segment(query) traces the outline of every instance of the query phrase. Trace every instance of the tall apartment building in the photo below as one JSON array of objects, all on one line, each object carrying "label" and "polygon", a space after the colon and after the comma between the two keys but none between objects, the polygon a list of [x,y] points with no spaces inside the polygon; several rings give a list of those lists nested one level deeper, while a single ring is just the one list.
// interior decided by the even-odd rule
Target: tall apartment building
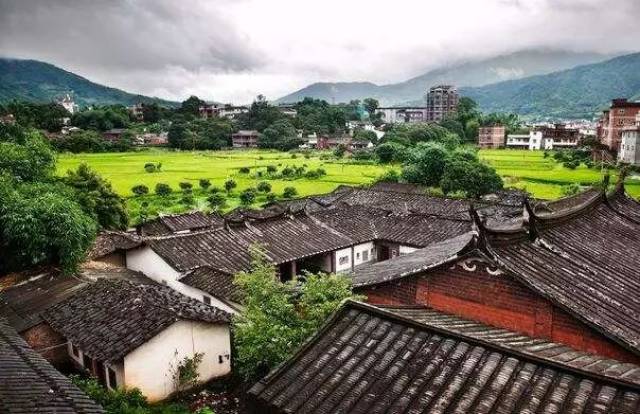
[{"label": "tall apartment building", "polygon": [[456,87],[452,85],[439,85],[430,88],[425,98],[426,100],[426,121],[440,121],[447,117],[448,115],[456,112],[459,100],[458,92]]},{"label": "tall apartment building", "polygon": [[621,142],[618,153],[618,161],[634,165],[640,165],[640,112],[636,116],[635,126],[628,126],[623,128]]},{"label": "tall apartment building", "polygon": [[622,133],[625,127],[635,127],[636,117],[640,111],[640,102],[631,102],[624,98],[613,99],[609,109],[604,111],[602,116],[598,124],[597,132],[597,136],[600,142],[608,147],[611,151],[619,151],[622,138]]},{"label": "tall apartment building", "polygon": [[505,127],[501,125],[494,125],[492,126],[479,127],[478,138],[478,144],[479,148],[495,149],[505,147]]}]

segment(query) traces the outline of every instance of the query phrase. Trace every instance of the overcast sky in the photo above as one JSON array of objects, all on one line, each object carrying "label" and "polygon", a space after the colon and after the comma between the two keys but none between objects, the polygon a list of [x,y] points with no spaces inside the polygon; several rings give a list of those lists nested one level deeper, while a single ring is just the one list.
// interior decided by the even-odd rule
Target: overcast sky
[{"label": "overcast sky", "polygon": [[260,93],[274,99],[314,82],[366,80],[381,83],[401,81],[430,69],[455,61],[493,56],[529,48],[548,48],[578,51],[615,53],[640,50],[640,0],[599,1],[595,0],[368,0],[90,0],[0,0],[0,56],[37,59],[52,63],[98,82],[133,92],[179,100],[194,94],[206,99],[228,102],[248,102]]}]

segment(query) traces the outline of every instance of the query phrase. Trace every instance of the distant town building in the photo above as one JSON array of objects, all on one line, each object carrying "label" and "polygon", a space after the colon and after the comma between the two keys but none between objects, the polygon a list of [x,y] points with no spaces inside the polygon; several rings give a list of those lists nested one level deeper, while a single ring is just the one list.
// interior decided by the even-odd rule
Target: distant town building
[{"label": "distant town building", "polygon": [[376,113],[381,114],[382,121],[386,123],[404,123],[425,122],[427,119],[427,107],[381,107],[376,109]]},{"label": "distant town building", "polygon": [[572,128],[568,128],[563,124],[556,124],[552,127],[548,126],[543,126],[537,127],[528,134],[508,134],[506,144],[507,148],[516,148],[534,150],[546,150],[568,148],[574,148],[579,145],[581,137],[579,130]]},{"label": "distant town building", "polygon": [[350,136],[328,136],[319,136],[317,139],[317,144],[315,148],[321,150],[334,149],[341,145],[343,145],[348,148],[351,148],[351,143],[352,141]]},{"label": "distant town building", "polygon": [[426,121],[440,121],[444,119],[449,115],[456,112],[459,101],[459,95],[456,87],[452,85],[439,85],[430,88],[425,98],[426,100]]},{"label": "distant town building", "polygon": [[72,97],[68,94],[65,95],[65,96],[57,101],[58,104],[62,106],[71,114],[73,114],[77,108],[77,106],[74,101]]},{"label": "distant town building", "polygon": [[154,146],[162,146],[168,144],[168,132],[163,132],[161,133],[145,133],[139,136],[138,137],[141,145]]},{"label": "distant town building", "polygon": [[0,123],[3,124],[7,125],[11,125],[15,124],[15,118],[13,114],[6,114],[8,115],[4,115],[0,116]]},{"label": "distant town building", "polygon": [[240,106],[226,105],[219,109],[218,115],[223,118],[234,119],[239,115],[248,112],[249,108],[245,106]]},{"label": "distant town building", "polygon": [[216,117],[218,117],[221,109],[218,105],[214,104],[206,104],[199,107],[199,114],[200,118],[204,119],[208,119]]},{"label": "distant town building", "polygon": [[636,124],[633,126],[624,127],[622,131],[622,139],[618,154],[618,160],[621,162],[636,165],[640,165],[640,112],[636,117]]},{"label": "distant town building", "polygon": [[126,132],[126,128],[115,128],[105,131],[104,131],[102,135],[104,139],[108,141],[115,142],[119,141],[122,137],[122,135]]},{"label": "distant town building", "polygon": [[500,125],[496,125],[492,126],[479,127],[478,143],[479,148],[495,149],[504,147],[505,143],[505,127]]},{"label": "distant town building", "polygon": [[296,110],[294,105],[288,104],[281,104],[277,106],[283,114],[288,116],[295,117],[297,116],[297,110]]},{"label": "distant town building", "polygon": [[137,103],[127,108],[129,112],[134,119],[138,121],[143,121],[144,119],[144,104],[142,103]]},{"label": "distant town building", "polygon": [[613,99],[610,108],[604,111],[598,124],[597,133],[597,137],[601,143],[613,151],[618,151],[622,140],[622,133],[625,127],[634,127],[636,122],[636,117],[640,111],[640,102],[631,102],[624,98]]},{"label": "distant town building", "polygon": [[232,135],[232,144],[233,148],[258,148],[259,135],[258,131],[254,130],[240,130]]}]

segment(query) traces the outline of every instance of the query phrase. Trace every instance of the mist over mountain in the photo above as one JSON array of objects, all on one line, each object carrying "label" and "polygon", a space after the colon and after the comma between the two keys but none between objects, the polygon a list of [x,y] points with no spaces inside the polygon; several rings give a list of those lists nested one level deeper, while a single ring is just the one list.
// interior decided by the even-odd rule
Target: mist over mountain
[{"label": "mist over mountain", "polygon": [[403,82],[384,85],[378,85],[368,82],[359,82],[315,83],[281,98],[277,102],[285,103],[295,102],[307,97],[322,99],[336,103],[369,97],[377,98],[383,105],[396,105],[414,101],[421,101],[428,86],[444,83],[454,84],[459,87],[476,87],[508,80],[519,79],[535,75],[541,75],[582,65],[606,60],[612,56],[595,53],[579,53],[567,51],[541,50],[527,50],[483,60],[466,62],[448,66],[427,72]]}]

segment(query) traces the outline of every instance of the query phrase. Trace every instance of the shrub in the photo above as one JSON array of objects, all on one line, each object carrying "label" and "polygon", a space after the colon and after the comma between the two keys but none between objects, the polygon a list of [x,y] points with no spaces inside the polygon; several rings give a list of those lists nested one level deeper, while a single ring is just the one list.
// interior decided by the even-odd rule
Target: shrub
[{"label": "shrub", "polygon": [[277,171],[277,167],[274,165],[268,165],[266,168],[267,172],[271,174],[276,173]]},{"label": "shrub", "polygon": [[259,192],[269,193],[270,192],[272,188],[271,184],[265,181],[262,181],[258,183],[257,187],[256,187]]},{"label": "shrub", "polygon": [[246,174],[250,173],[250,167],[242,167],[240,168],[239,169],[239,173],[242,174]]},{"label": "shrub", "polygon": [[268,193],[266,196],[266,201],[270,203],[275,202],[277,199],[277,195],[274,193]]},{"label": "shrub", "polygon": [[227,179],[224,184],[225,190],[229,193],[235,188],[237,187],[237,183],[232,179]]},{"label": "shrub", "polygon": [[209,191],[211,192],[209,193],[215,194],[221,191],[222,190],[218,187],[216,186],[212,186],[214,187],[211,187]]},{"label": "shrub", "polygon": [[153,163],[146,163],[144,166],[145,171],[149,173],[151,173],[156,172],[157,168],[155,164]]},{"label": "shrub", "polygon": [[579,161],[575,160],[570,160],[572,161],[565,161],[563,164],[564,167],[572,170],[576,169],[579,165],[580,164]]},{"label": "shrub", "polygon": [[287,199],[295,197],[298,193],[295,187],[285,187],[283,191],[283,197]]},{"label": "shrub", "polygon": [[327,174],[325,169],[323,168],[319,168],[316,170],[319,175],[321,176],[325,176]]},{"label": "shrub", "polygon": [[191,190],[193,186],[191,183],[187,182],[180,182],[179,185],[180,189],[184,191]]},{"label": "shrub", "polygon": [[211,183],[209,179],[199,179],[199,185],[202,190],[206,191],[211,185]]},{"label": "shrub", "polygon": [[291,157],[292,159],[296,159],[297,158],[297,154],[292,154]]},{"label": "shrub", "polygon": [[193,205],[195,202],[195,200],[192,194],[193,193],[188,192],[190,193],[185,193],[183,197],[180,199],[180,203],[188,206]]},{"label": "shrub", "polygon": [[568,185],[562,186],[561,190],[564,197],[565,196],[571,196],[576,194],[580,192],[580,185],[576,184],[577,183],[573,183]]},{"label": "shrub", "polygon": [[140,184],[133,186],[131,190],[134,195],[139,196],[145,195],[149,193],[149,189],[146,185]]},{"label": "shrub", "polygon": [[400,174],[395,170],[392,169],[387,171],[381,175],[377,178],[376,182],[398,182],[400,179]]},{"label": "shrub", "polygon": [[195,353],[192,358],[185,356],[181,362],[176,366],[173,374],[173,378],[176,389],[180,391],[197,385],[200,377],[199,378],[198,367],[202,362],[204,355],[203,353]]},{"label": "shrub", "polygon": [[364,161],[371,160],[374,158],[374,154],[372,151],[364,149],[360,149],[362,150],[357,150],[353,152],[352,157],[353,159],[358,160]]},{"label": "shrub", "polygon": [[316,179],[320,177],[320,176],[316,170],[310,170],[305,173],[305,177],[309,179]]},{"label": "shrub", "polygon": [[164,183],[157,183],[155,187],[155,191],[156,195],[163,197],[165,197],[171,194],[173,190],[172,189],[168,184]]},{"label": "shrub", "polygon": [[341,144],[337,146],[333,152],[334,156],[338,158],[342,158],[345,154],[347,149],[345,145],[343,144]]},{"label": "shrub", "polygon": [[289,177],[294,175],[295,171],[294,169],[288,166],[284,168],[283,168],[281,172],[281,175],[284,177]]},{"label": "shrub", "polygon": [[222,194],[218,192],[216,192],[207,198],[207,200],[211,209],[215,211],[225,207],[226,203],[226,197]]},{"label": "shrub", "polygon": [[241,192],[239,197],[240,199],[241,204],[246,206],[250,205],[254,202],[256,197],[256,193],[254,189],[250,188],[247,188]]}]

